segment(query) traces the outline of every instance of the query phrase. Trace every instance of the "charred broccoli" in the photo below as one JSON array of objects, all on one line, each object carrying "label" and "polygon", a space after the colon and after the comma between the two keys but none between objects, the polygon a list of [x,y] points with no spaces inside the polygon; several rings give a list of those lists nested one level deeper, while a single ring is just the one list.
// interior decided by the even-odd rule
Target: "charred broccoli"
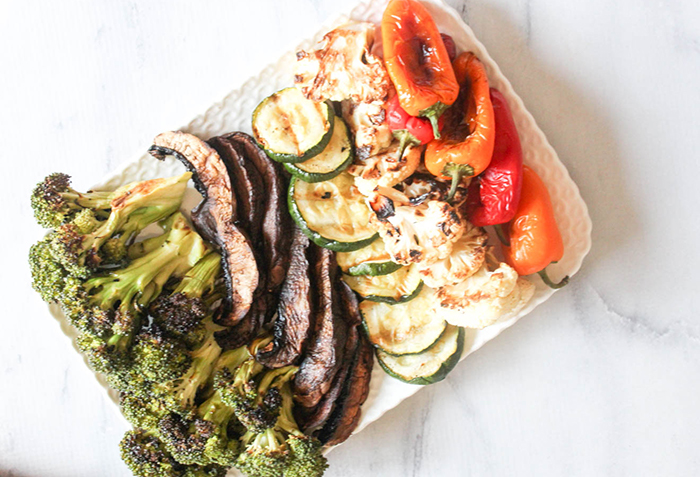
[{"label": "charred broccoli", "polygon": [[48,176],[36,186],[32,193],[31,204],[36,219],[39,225],[46,228],[55,228],[70,220],[79,212],[85,209],[90,209],[103,219],[108,215],[111,208],[111,203],[118,191],[90,191],[86,193],[80,193],[70,187],[70,176],[62,173],[55,173]]},{"label": "charred broccoli", "polygon": [[[239,455],[239,445],[237,432],[229,433],[238,426],[233,409],[222,402],[220,388],[228,383],[221,383],[223,374],[218,371],[214,383],[213,394],[205,401],[197,407],[193,415],[184,416],[173,413],[161,420],[159,427],[159,433],[164,444],[170,453],[180,462],[187,464],[195,464],[204,465],[211,462],[230,467]],[[244,347],[222,353],[218,365],[224,369],[234,368],[251,357],[249,351]]]},{"label": "charred broccoli", "polygon": [[224,477],[227,468],[215,465],[202,466],[192,465],[184,465],[176,461],[167,451],[156,435],[151,432],[140,429],[135,429],[126,433],[120,444],[121,457],[136,477]]},{"label": "charred broccoli", "polygon": [[76,215],[75,219],[58,227],[51,242],[55,259],[74,275],[83,278],[89,277],[101,263],[118,263],[126,257],[128,244],[147,226],[169,216],[178,210],[190,175],[188,172],[180,176],[166,179],[157,179],[131,184],[117,190],[120,193],[113,198],[110,213],[106,220],[99,221],[91,209],[87,209]]}]

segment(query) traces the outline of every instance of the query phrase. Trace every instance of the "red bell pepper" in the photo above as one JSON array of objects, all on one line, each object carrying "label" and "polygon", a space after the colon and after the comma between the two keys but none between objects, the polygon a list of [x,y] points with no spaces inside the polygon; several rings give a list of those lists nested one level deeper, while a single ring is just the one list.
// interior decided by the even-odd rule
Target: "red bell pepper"
[{"label": "red bell pepper", "polygon": [[502,93],[494,88],[490,88],[490,96],[494,111],[495,127],[495,141],[493,154],[490,164],[478,178],[470,184],[468,196],[466,203],[466,213],[470,222],[479,227],[503,224],[512,220],[516,213],[520,199],[523,177],[523,163],[522,150],[516,126],[506,100]]},{"label": "red bell pepper", "polygon": [[[434,133],[430,122],[428,119],[411,116],[401,107],[398,96],[394,96],[388,103],[387,108],[387,120],[394,137],[400,141],[399,150],[399,157],[402,157],[405,149],[409,144],[414,145],[421,145],[426,144],[434,139]],[[438,122],[440,128],[442,124],[442,116]]]}]

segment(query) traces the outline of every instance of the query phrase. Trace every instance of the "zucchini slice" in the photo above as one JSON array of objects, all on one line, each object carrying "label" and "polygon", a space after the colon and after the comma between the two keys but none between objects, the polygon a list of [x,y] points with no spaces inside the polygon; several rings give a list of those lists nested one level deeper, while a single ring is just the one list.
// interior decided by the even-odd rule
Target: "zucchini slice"
[{"label": "zucchini slice", "polygon": [[279,162],[290,163],[296,163],[305,161],[322,152],[332,137],[334,126],[334,111],[332,106],[326,102],[317,103],[308,99],[295,87],[290,87],[277,92],[263,100],[254,110],[252,120],[252,129],[256,140],[270,158]]},{"label": "zucchini slice", "polygon": [[438,314],[434,306],[433,291],[426,288],[417,298],[408,303],[393,305],[365,300],[361,302],[359,306],[363,319],[363,325],[371,343],[383,352],[392,355],[405,355],[422,353],[429,349],[437,343],[445,331],[448,325]]},{"label": "zucchini slice", "polygon": [[423,286],[421,275],[416,265],[403,267],[393,273],[377,276],[343,276],[343,280],[349,285],[351,289],[367,300],[392,304],[405,303],[417,297]]},{"label": "zucchini slice", "polygon": [[306,182],[319,182],[332,179],[346,169],[353,161],[354,157],[353,144],[349,130],[345,122],[340,117],[335,117],[334,122],[333,133],[329,143],[322,152],[308,160],[297,164],[285,163],[284,166],[289,173]]},{"label": "zucchini slice", "polygon": [[389,274],[398,270],[404,266],[391,260],[391,256],[386,250],[383,240],[379,239],[373,242],[367,247],[356,251],[337,253],[336,258],[338,264],[345,274],[356,276],[363,275],[376,276]]},{"label": "zucchini slice", "polygon": [[317,245],[337,252],[354,251],[370,245],[379,236],[370,223],[371,211],[365,202],[364,197],[355,186],[353,176],[346,173],[342,173],[330,180],[316,183],[308,183],[291,177],[288,194],[288,206],[291,215],[302,231]]},{"label": "zucchini slice", "polygon": [[376,352],[379,364],[389,375],[404,382],[411,384],[426,385],[435,383],[444,379],[460,360],[464,345],[464,329],[450,325],[437,343],[425,352],[413,355],[395,356],[390,355],[380,350]]}]

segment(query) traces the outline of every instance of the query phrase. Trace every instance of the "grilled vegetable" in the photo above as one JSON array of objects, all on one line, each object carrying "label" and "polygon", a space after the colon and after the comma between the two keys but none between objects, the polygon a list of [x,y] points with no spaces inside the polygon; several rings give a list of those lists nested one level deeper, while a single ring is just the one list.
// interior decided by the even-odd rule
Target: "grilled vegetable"
[{"label": "grilled vegetable", "polygon": [[484,230],[467,222],[465,224],[466,229],[462,236],[454,243],[451,253],[446,257],[426,267],[419,267],[421,277],[426,285],[435,288],[458,284],[479,270],[485,259],[486,255],[488,236]]},{"label": "grilled vegetable", "polygon": [[[465,112],[461,119],[457,113],[455,122],[446,121],[444,138],[431,141],[425,149],[425,166],[435,176],[453,180],[447,201],[452,201],[463,177],[477,176],[486,169],[491,160],[494,148],[495,132],[494,113],[490,97],[488,78],[483,65],[473,53],[466,52],[457,57],[453,64],[457,80],[464,89],[463,96],[458,99]],[[464,124],[468,125],[467,137],[464,137]],[[454,109],[460,112],[460,107]]]},{"label": "grilled vegetable", "polygon": [[473,224],[480,227],[504,224],[513,219],[517,210],[521,193],[523,170],[523,158],[522,149],[517,129],[506,99],[501,92],[494,88],[490,88],[490,96],[494,112],[495,126],[495,141],[493,154],[490,164],[482,174],[469,185],[469,195],[466,204],[466,215]]},{"label": "grilled vegetable", "polygon": [[433,127],[434,136],[439,139],[438,118],[458,98],[459,88],[450,60],[449,55],[434,21],[427,9],[418,0],[392,0],[385,10],[381,24],[385,65],[397,91],[402,108],[412,116],[421,116],[429,119]]},{"label": "grilled vegetable", "polygon": [[557,225],[551,200],[544,182],[531,168],[524,166],[521,199],[516,213],[508,228],[509,246],[504,246],[503,250],[506,261],[521,275],[526,275],[538,273],[547,286],[556,289],[565,286],[569,280],[568,275],[555,284],[548,276],[545,268],[552,263],[559,261],[565,252],[562,237]]},{"label": "grilled vegetable", "polygon": [[332,106],[326,102],[315,102],[306,98],[297,88],[291,87],[277,92],[263,100],[253,112],[252,127],[255,138],[271,159],[281,162],[290,163],[299,163],[310,159],[324,150],[333,135],[334,113]]},{"label": "grilled vegetable", "polygon": [[366,300],[394,304],[407,302],[415,298],[421,290],[423,284],[419,270],[414,264],[407,267],[403,267],[389,274],[374,276],[344,276],[343,279],[351,288]]},{"label": "grilled vegetable", "polygon": [[222,324],[233,325],[244,317],[250,308],[253,300],[253,295],[258,283],[258,270],[252,248],[248,238],[234,225],[233,212],[236,208],[236,204],[227,170],[217,152],[197,137],[183,132],[167,132],[156,137],[149,153],[160,160],[169,155],[176,157],[192,172],[195,186],[205,199],[193,212],[193,219],[198,216],[196,223],[204,236],[218,245],[221,251],[223,268],[228,290],[227,303],[229,310],[220,320]]},{"label": "grilled vegetable", "polygon": [[352,140],[347,126],[341,118],[335,116],[334,123],[333,134],[330,141],[326,147],[322,152],[310,159],[297,164],[285,163],[284,166],[287,171],[294,176],[306,182],[319,182],[329,180],[335,177],[346,169],[352,162],[354,157]]},{"label": "grilled vegetable", "polygon": [[376,276],[389,274],[400,269],[402,265],[392,261],[391,256],[386,250],[383,240],[375,240],[371,245],[355,251],[349,252],[340,252],[336,253],[336,259],[341,269],[345,273],[352,276],[368,275],[369,276]]},{"label": "grilled vegetable", "polygon": [[302,231],[317,245],[335,251],[350,251],[357,250],[371,244],[378,236],[370,222],[371,211],[364,202],[364,198],[354,185],[352,176],[344,172],[331,180],[317,183],[308,183],[291,178],[288,195],[288,203],[290,214]]},{"label": "grilled vegetable", "polygon": [[373,365],[373,357],[372,348],[364,335],[359,333],[359,341],[354,360],[348,372],[344,387],[338,398],[334,409],[323,428],[318,433],[318,438],[324,445],[331,446],[341,443],[349,437],[358,425],[361,417],[361,407],[369,395],[369,387]]},{"label": "grilled vegetable", "polygon": [[447,324],[435,308],[434,291],[425,287],[422,292],[413,300],[407,303],[392,305],[365,300],[359,306],[363,319],[363,324],[370,341],[373,345],[387,354],[402,355],[422,353],[437,343],[445,331]]},{"label": "grilled vegetable", "polygon": [[251,136],[241,132],[236,132],[227,136],[228,141],[233,142],[239,152],[256,167],[262,179],[266,198],[262,226],[262,238],[267,274],[267,289],[273,293],[278,290],[285,278],[289,264],[290,246],[293,233],[292,223],[286,209],[286,184],[281,166],[267,157]]},{"label": "grilled vegetable", "polygon": [[274,338],[270,345],[260,350],[256,358],[264,365],[271,368],[278,368],[295,363],[301,355],[302,350],[308,339],[312,325],[311,283],[309,276],[309,263],[306,256],[309,245],[308,238],[297,228],[292,243],[290,268],[280,293],[278,315],[273,327]]},{"label": "grilled vegetable", "polygon": [[527,280],[518,277],[518,273],[512,268],[503,262],[493,271],[485,262],[478,271],[456,285],[442,287],[437,291],[437,295],[441,309],[439,313],[452,325],[481,329],[494,323],[507,315],[511,316],[524,307],[531,298],[534,292],[534,285]]},{"label": "grilled vegetable", "polygon": [[321,398],[329,389],[342,361],[343,351],[346,342],[347,324],[341,316],[338,298],[334,290],[335,284],[337,267],[332,252],[325,249],[313,247],[315,257],[311,257],[313,265],[312,287],[316,292],[316,298],[314,310],[314,327],[311,340],[306,348],[304,357],[299,366],[299,370],[294,380],[294,396],[296,401],[306,408],[311,408],[317,405]]},{"label": "grilled vegetable", "polygon": [[433,384],[444,379],[460,360],[463,351],[465,330],[454,326],[448,326],[447,330],[436,344],[423,353],[411,355],[394,356],[377,349],[377,358],[380,365],[390,376],[410,384],[424,385]]}]

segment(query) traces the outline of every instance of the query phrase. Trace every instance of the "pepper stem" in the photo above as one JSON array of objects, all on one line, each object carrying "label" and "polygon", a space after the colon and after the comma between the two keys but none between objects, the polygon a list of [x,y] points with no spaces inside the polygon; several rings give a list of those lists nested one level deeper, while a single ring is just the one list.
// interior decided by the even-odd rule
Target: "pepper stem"
[{"label": "pepper stem", "polygon": [[451,187],[446,199],[451,204],[454,197],[463,177],[467,176],[471,176],[475,173],[473,167],[468,164],[462,164],[448,163],[443,169],[442,174],[451,177]]},{"label": "pepper stem", "polygon": [[434,138],[436,139],[440,139],[440,135],[438,121],[440,117],[443,113],[450,106],[438,101],[434,104],[426,109],[420,110],[418,116],[427,118],[430,122],[433,130]]},{"label": "pepper stem", "polygon": [[541,278],[546,285],[553,289],[557,289],[561,288],[566,285],[569,281],[569,275],[565,276],[559,283],[552,282],[547,273],[545,268],[539,272],[538,273]]},{"label": "pepper stem", "polygon": [[400,141],[398,151],[398,159],[402,159],[405,149],[410,145],[419,145],[420,143],[406,128],[401,130],[396,130],[392,132],[393,136]]},{"label": "pepper stem", "polygon": [[494,228],[497,236],[499,240],[504,246],[509,247],[510,245],[510,240],[508,236],[508,235],[503,228],[503,224],[498,224],[494,226]]}]

